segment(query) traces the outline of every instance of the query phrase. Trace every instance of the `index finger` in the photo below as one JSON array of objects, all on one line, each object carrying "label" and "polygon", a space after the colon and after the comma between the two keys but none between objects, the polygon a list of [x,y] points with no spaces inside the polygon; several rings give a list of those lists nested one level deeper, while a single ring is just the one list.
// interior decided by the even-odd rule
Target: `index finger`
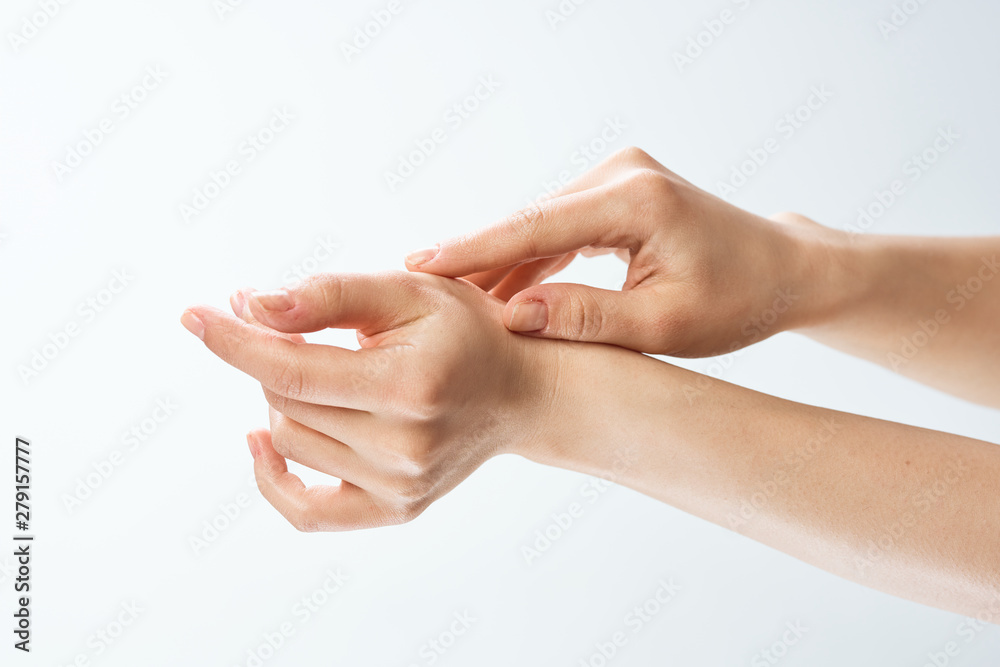
[{"label": "index finger", "polygon": [[276,333],[245,322],[214,308],[198,306],[186,310],[181,321],[187,329],[199,337],[212,352],[225,362],[255,378],[273,392],[303,402],[365,410],[381,405],[376,391],[385,376],[389,351],[377,348],[354,351],[327,345],[293,342]]},{"label": "index finger", "polygon": [[608,247],[631,247],[640,244],[635,224],[641,221],[629,219],[628,210],[613,183],[533,204],[484,229],[440,243],[437,247],[416,252],[407,257],[407,266],[412,270],[454,277],[489,271],[530,260],[561,256],[587,246]]}]

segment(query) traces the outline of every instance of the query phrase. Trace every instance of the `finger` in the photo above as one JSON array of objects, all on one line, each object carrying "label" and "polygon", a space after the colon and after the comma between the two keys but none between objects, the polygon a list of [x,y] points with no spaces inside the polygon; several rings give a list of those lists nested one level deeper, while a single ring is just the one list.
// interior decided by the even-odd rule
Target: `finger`
[{"label": "finger", "polygon": [[214,308],[200,306],[187,309],[181,319],[185,327],[201,338],[209,349],[227,363],[255,378],[270,390],[287,397],[307,402],[359,409],[379,407],[380,400],[373,388],[380,386],[388,370],[387,350],[375,349],[353,351],[333,346],[291,342],[278,334],[246,323]]},{"label": "finger", "polygon": [[365,449],[371,437],[374,427],[372,414],[364,411],[303,402],[285,397],[263,387],[264,397],[272,409],[309,428],[327,435],[339,441],[347,443],[355,450]]},{"label": "finger", "polygon": [[[254,317],[247,304],[249,294],[258,291],[251,288],[243,288],[233,293],[230,297],[230,304],[235,315],[249,324],[264,328],[265,326]],[[279,332],[275,332],[296,343],[302,343],[306,342],[305,338],[298,334],[286,334]]]},{"label": "finger", "polygon": [[286,460],[274,448],[268,430],[259,430],[249,433],[248,440],[254,459],[254,472],[258,487],[265,499],[297,529],[304,532],[350,530],[384,525],[394,522],[368,492],[346,481],[336,486],[320,486],[306,487],[298,476],[288,471]]},{"label": "finger", "polygon": [[537,260],[523,264],[511,271],[490,293],[505,302],[519,292],[530,287],[538,284],[565,268],[575,258],[575,253],[569,253],[562,256]]},{"label": "finger", "polygon": [[374,486],[378,486],[378,477],[370,463],[366,461],[351,447],[339,440],[306,426],[270,407],[269,414],[272,446],[282,457],[369,490]]},{"label": "finger", "polygon": [[461,277],[466,280],[474,284],[481,289],[488,292],[495,287],[514,270],[522,264],[514,264],[516,265],[502,267]]},{"label": "finger", "polygon": [[252,313],[261,323],[278,331],[289,333],[303,333],[317,331],[330,327],[356,329],[368,334],[386,330],[415,319],[425,312],[419,286],[404,272],[387,272],[380,274],[316,274],[296,286],[249,294],[247,302]]},{"label": "finger", "polygon": [[601,186],[532,205],[485,229],[443,242],[435,249],[413,253],[406,260],[411,270],[458,277],[486,271],[530,260],[564,255],[589,245],[600,247],[638,247],[645,236],[643,218],[631,219],[628,203],[622,200],[622,193],[610,186]]},{"label": "finger", "polygon": [[552,195],[546,195],[545,200],[554,196],[563,196],[598,187],[617,179],[638,167],[664,169],[661,165],[643,152],[633,148],[627,148],[615,152],[565,185]]},{"label": "finger", "polygon": [[[664,297],[655,295],[651,288],[621,291],[606,290],[574,284],[552,283],[530,288],[516,295],[507,303],[503,315],[504,323],[510,330],[541,337],[612,344],[644,352],[662,352],[663,338],[668,338],[672,323],[663,321],[662,313],[657,313],[656,304],[663,303]],[[650,326],[654,321],[658,322],[657,326]]]},{"label": "finger", "polygon": [[[615,161],[613,156],[567,184],[557,192],[548,193],[536,199],[535,203],[583,191],[600,185],[624,171],[625,167],[620,161]],[[474,284],[484,291],[491,292],[512,273],[524,265],[524,262],[467,275],[459,276]],[[613,252],[610,249],[606,250],[602,249],[602,252]],[[557,273],[561,268],[550,273],[550,275]],[[531,285],[526,283],[521,289]],[[514,293],[504,289],[504,293]],[[411,269],[416,270],[415,266]]]}]

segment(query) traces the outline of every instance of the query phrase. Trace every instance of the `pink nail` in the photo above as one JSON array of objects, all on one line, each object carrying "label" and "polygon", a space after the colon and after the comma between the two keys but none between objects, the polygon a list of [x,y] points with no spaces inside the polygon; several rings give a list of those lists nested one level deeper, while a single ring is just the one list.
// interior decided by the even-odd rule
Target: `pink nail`
[{"label": "pink nail", "polygon": [[273,312],[284,312],[290,310],[294,305],[294,300],[290,293],[285,289],[278,289],[278,290],[254,292],[249,296],[255,300],[262,309]]},{"label": "pink nail", "polygon": [[246,307],[246,301],[241,291],[237,291],[229,298],[234,312],[237,316],[242,317]]},{"label": "pink nail", "polygon": [[259,455],[259,446],[254,435],[251,433],[247,433],[247,441],[250,452],[254,461]]},{"label": "pink nail", "polygon": [[189,310],[184,312],[180,320],[183,326],[190,332],[202,340],[204,340],[205,330],[205,326],[202,320],[195,315],[192,311]]},{"label": "pink nail", "polygon": [[543,330],[548,322],[547,307],[544,303],[527,301],[515,305],[511,318],[509,329],[516,332],[533,332]]},{"label": "pink nail", "polygon": [[415,251],[406,256],[406,261],[409,265],[418,266],[427,262],[434,258],[439,253],[439,246]]}]

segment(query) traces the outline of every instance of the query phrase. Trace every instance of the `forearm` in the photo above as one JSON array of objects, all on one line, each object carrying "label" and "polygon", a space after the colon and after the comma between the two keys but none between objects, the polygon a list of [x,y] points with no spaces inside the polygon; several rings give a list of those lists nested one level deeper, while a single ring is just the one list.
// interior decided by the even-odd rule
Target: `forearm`
[{"label": "forearm", "polygon": [[839,575],[902,597],[972,615],[992,605],[1000,615],[1000,494],[1000,446],[970,439],[794,403],[707,378],[650,358],[616,348],[565,344],[551,426],[524,456],[537,461],[605,477],[776,548]]},{"label": "forearm", "polygon": [[1000,238],[931,238],[858,235],[852,239],[835,231],[813,264],[825,267],[817,289],[825,295],[812,301],[820,307],[799,326],[799,331],[827,345],[883,365],[900,373],[963,398],[1000,408],[1000,386],[994,371],[1000,362]]}]

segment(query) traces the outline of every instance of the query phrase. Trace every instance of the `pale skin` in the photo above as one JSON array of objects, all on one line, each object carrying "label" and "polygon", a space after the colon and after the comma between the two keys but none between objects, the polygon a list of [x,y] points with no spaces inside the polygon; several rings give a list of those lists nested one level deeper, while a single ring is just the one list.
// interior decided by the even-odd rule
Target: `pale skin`
[{"label": "pale skin", "polygon": [[[272,426],[248,436],[260,492],[300,530],[348,530],[410,521],[493,456],[509,452],[542,463],[605,477],[849,579],[915,601],[1000,623],[1000,448],[991,443],[791,402],[681,369],[638,352],[699,356],[722,353],[789,329],[890,367],[894,351],[905,358],[898,371],[984,405],[1000,407],[1000,391],[992,372],[1000,361],[1000,291],[982,264],[1000,252],[1000,239],[851,238],[789,213],[768,220],[737,209],[682,180],[634,148],[616,155],[551,199],[478,232],[410,257],[410,273],[319,275],[289,290],[235,293],[231,301],[238,318],[202,305],[186,311],[181,321],[219,357],[263,383]],[[581,252],[615,251],[629,262],[628,280],[620,293],[575,285],[538,284]],[[307,343],[300,335],[330,327],[358,329],[360,351]],[[339,485],[307,487],[286,468],[288,458],[343,480]],[[903,356],[899,346],[942,308],[948,315],[913,355]],[[975,274],[982,283],[959,307],[947,295]],[[546,305],[543,322],[536,306],[520,311],[522,302]]]}]

